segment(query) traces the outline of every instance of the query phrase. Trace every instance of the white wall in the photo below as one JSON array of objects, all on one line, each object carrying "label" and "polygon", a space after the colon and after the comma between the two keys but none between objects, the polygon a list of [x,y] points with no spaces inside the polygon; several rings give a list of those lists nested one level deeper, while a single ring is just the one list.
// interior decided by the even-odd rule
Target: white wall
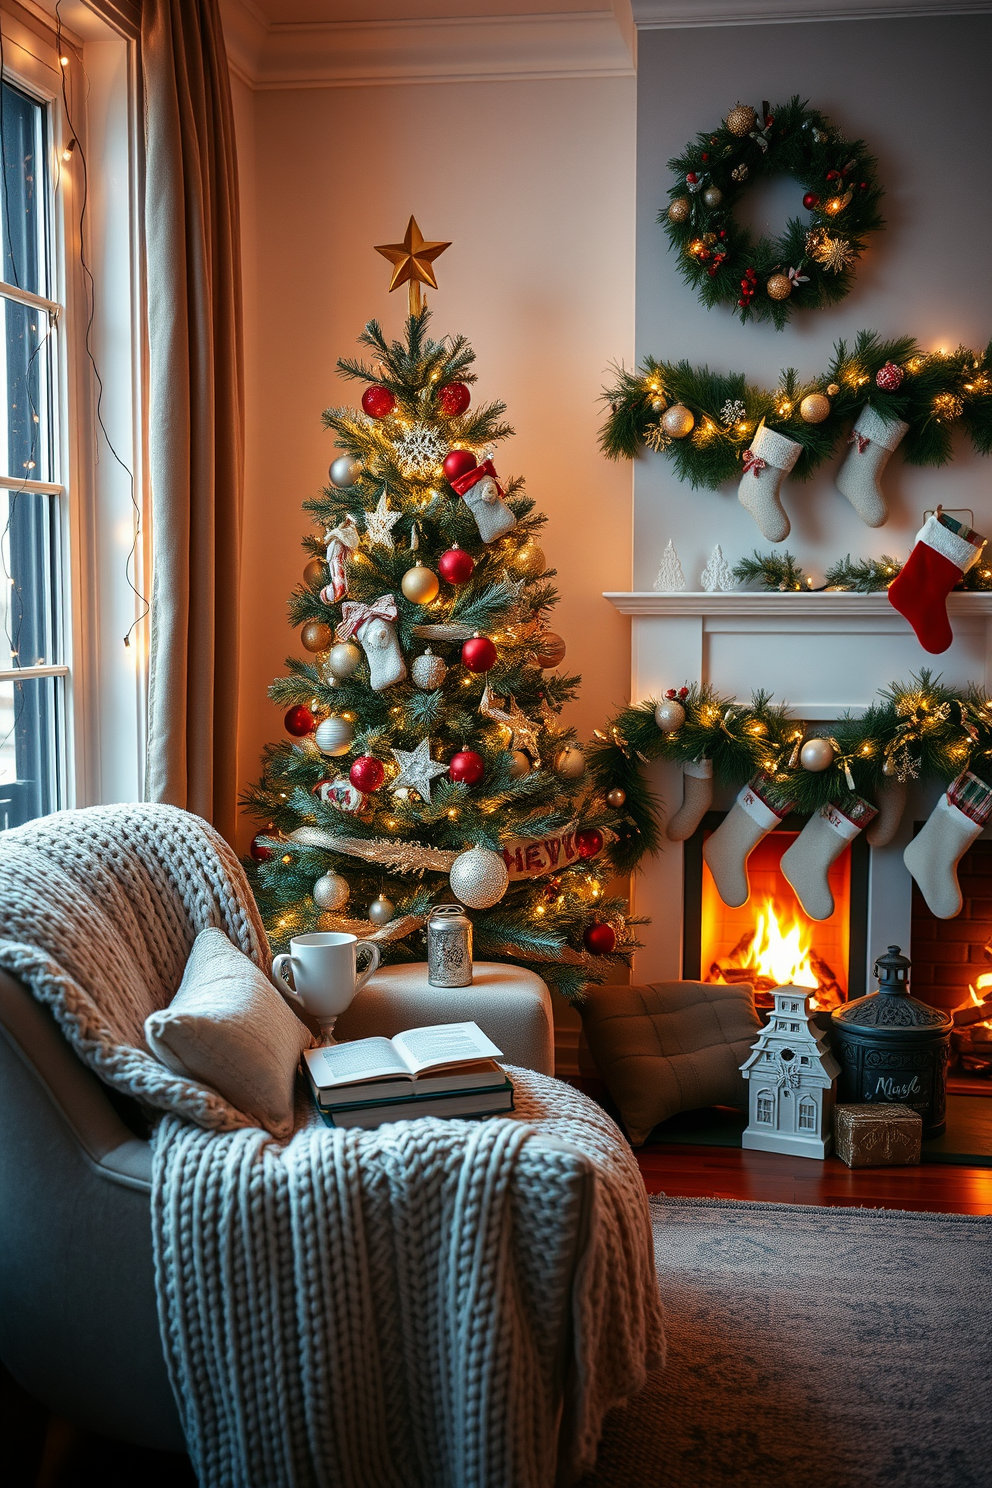
[{"label": "white wall", "polygon": [[235,84],[245,230],[248,422],[247,494],[241,615],[242,673],[239,733],[241,782],[257,777],[261,745],[281,735],[281,715],[266,698],[266,687],[300,645],[285,621],[285,601],[303,569],[300,540],[308,525],[300,505],[323,485],[333,444],[319,422],[324,406],[357,399],[356,385],[337,380],[335,358],[356,352],[355,338],[373,315],[398,335],[405,312],[405,292],[388,296],[388,267],[372,246],[401,238],[411,211],[427,236],[454,243],[437,263],[436,331],[466,333],[478,352],[478,398],[502,398],[517,433],[498,456],[501,474],[521,473],[550,519],[544,544],[564,597],[552,622],[569,644],[567,663],[584,675],[583,697],[571,714],[585,737],[626,699],[629,673],[628,625],[601,597],[602,591],[630,585],[630,471],[605,462],[597,451],[598,397],[609,361],[633,350],[634,86],[630,77],[382,87],[249,90]]},{"label": "white wall", "polygon": [[[638,64],[637,350],[664,358],[747,372],[752,380],[774,387],[779,368],[793,365],[804,375],[824,369],[834,342],[868,326],[887,336],[911,333],[927,348],[985,345],[992,334],[992,290],[987,266],[992,223],[987,164],[992,148],[992,118],[987,103],[992,44],[992,16],[951,17],[657,30],[640,33]],[[717,124],[739,98],[752,103],[785,101],[795,93],[822,110],[848,138],[863,137],[878,160],[888,227],[873,239],[859,266],[854,291],[838,307],[794,315],[785,331],[738,322],[726,308],[704,309],[679,276],[664,228],[654,221],[672,179],[666,164],[696,133]],[[897,454],[886,477],[892,516],[882,529],[868,529],[831,483],[839,457],[808,483],[787,485],[785,501],[794,529],[784,545],[813,573],[842,556],[905,555],[926,507],[972,508],[979,531],[990,533],[992,462],[983,459],[959,436],[954,464],[938,471],[908,468]],[[697,587],[702,566],[717,541],[732,562],[755,547],[770,548],[736,500],[736,487],[696,492],[676,479],[666,456],[649,454],[636,462],[634,588],[651,588],[666,540],[674,538],[690,590]],[[790,181],[751,208],[761,230],[778,231],[800,206],[801,191]]]}]

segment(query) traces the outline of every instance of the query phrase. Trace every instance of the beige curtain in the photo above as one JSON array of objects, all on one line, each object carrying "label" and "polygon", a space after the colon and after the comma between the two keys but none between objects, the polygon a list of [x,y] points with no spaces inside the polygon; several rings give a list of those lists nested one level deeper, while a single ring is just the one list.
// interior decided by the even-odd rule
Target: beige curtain
[{"label": "beige curtain", "polygon": [[229,74],[217,0],[143,0],[140,41],[145,119],[145,219],[150,367],[149,414],[153,573],[146,799],[183,806],[209,820],[232,842],[235,828],[238,679],[238,613],[244,458],[243,348],[237,164]]}]

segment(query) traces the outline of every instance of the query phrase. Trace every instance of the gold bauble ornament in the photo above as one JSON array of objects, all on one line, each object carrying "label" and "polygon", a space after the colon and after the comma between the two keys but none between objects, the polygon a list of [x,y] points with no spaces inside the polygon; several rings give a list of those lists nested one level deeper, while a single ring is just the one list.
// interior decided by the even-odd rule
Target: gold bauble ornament
[{"label": "gold bauble ornament", "polygon": [[786,300],[792,293],[792,284],[787,274],[774,274],[767,280],[766,289],[769,297],[777,301]]},{"label": "gold bauble ornament", "polygon": [[719,206],[722,201],[722,191],[714,185],[704,189],[702,198],[704,203],[707,208],[714,209]]},{"label": "gold bauble ornament", "polygon": [[892,777],[897,774],[897,770],[893,761],[890,757],[886,757],[882,766],[882,775],[888,777]]},{"label": "gold bauble ornament", "polygon": [[327,658],[326,669],[334,678],[345,679],[352,675],[362,660],[362,653],[359,647],[351,641],[343,641],[333,646]]},{"label": "gold bauble ornament", "polygon": [[831,405],[828,397],[820,393],[814,393],[803,398],[800,404],[800,415],[805,422],[816,424],[823,422],[829,415],[831,411]]},{"label": "gold bauble ornament", "polygon": [[586,761],[581,751],[575,748],[566,748],[559,752],[554,758],[554,768],[559,775],[567,779],[578,779],[584,774]]},{"label": "gold bauble ornament", "polygon": [[829,740],[819,737],[808,739],[802,746],[800,753],[800,763],[802,768],[812,773],[819,773],[826,769],[834,762],[834,750]]},{"label": "gold bauble ornament", "polygon": [[312,590],[322,587],[325,581],[325,564],[321,559],[314,557],[307,563],[303,572],[304,583]]},{"label": "gold bauble ornament", "polygon": [[532,770],[531,762],[527,754],[520,750],[514,750],[511,755],[510,772],[511,777],[515,779],[527,776]]},{"label": "gold bauble ornament", "polygon": [[512,563],[515,570],[522,575],[529,577],[535,577],[544,572],[547,566],[544,552],[537,543],[529,539],[517,552],[512,559]]},{"label": "gold bauble ornament", "polygon": [[663,733],[670,734],[680,728],[685,721],[685,708],[675,699],[664,699],[657,704],[654,715],[657,726]]},{"label": "gold bauble ornament", "polygon": [[739,103],[727,114],[726,124],[731,133],[740,138],[747,136],[754,127],[757,121],[756,111],[750,106]]},{"label": "gold bauble ornament", "polygon": [[661,422],[664,431],[674,438],[682,438],[686,436],[692,431],[695,421],[694,416],[688,408],[680,404],[676,404],[666,410],[662,417]]},{"label": "gold bauble ornament", "polygon": [[672,201],[667,212],[668,219],[674,223],[684,223],[689,217],[691,210],[691,204],[688,198],[682,197]]},{"label": "gold bauble ornament", "polygon": [[330,627],[323,622],[311,620],[305,623],[302,627],[300,637],[302,646],[311,653],[315,653],[327,650],[333,643],[333,633]]},{"label": "gold bauble ornament", "polygon": [[840,389],[839,385],[835,383],[832,383],[827,386],[826,390],[827,396],[834,397],[839,393]]},{"label": "gold bauble ornament", "polygon": [[535,660],[539,668],[546,669],[557,667],[564,659],[566,652],[566,645],[562,637],[556,633],[548,631],[540,635],[535,646]]},{"label": "gold bauble ornament", "polygon": [[437,576],[432,570],[418,563],[404,574],[401,581],[401,588],[405,597],[415,603],[422,604],[430,604],[439,594],[439,581]]},{"label": "gold bauble ornament", "polygon": [[378,927],[388,924],[393,918],[395,914],[395,905],[381,892],[368,908],[367,915],[370,921]]},{"label": "gold bauble ornament", "polygon": [[624,789],[618,787],[610,790],[606,796],[606,803],[612,807],[617,808],[624,806],[626,800],[626,793]]}]

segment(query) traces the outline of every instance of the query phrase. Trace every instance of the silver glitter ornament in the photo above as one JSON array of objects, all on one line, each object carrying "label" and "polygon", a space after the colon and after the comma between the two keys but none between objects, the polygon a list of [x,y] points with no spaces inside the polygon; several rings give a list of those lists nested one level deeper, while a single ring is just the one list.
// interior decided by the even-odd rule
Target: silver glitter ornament
[{"label": "silver glitter ornament", "polygon": [[447,672],[447,666],[443,659],[427,648],[421,655],[413,659],[410,670],[411,680],[419,690],[432,691],[443,685]]},{"label": "silver glitter ornament", "polygon": [[495,905],[505,894],[509,880],[509,872],[501,854],[479,847],[474,847],[460,854],[449,871],[449,881],[453,893],[460,902],[472,908],[484,909]]},{"label": "silver glitter ornament", "polygon": [[354,739],[354,727],[350,721],[339,715],[331,714],[316,727],[314,738],[321,753],[328,756],[339,756],[348,752]]},{"label": "silver glitter ornament", "polygon": [[313,886],[312,895],[315,904],[322,910],[338,910],[346,905],[350,896],[350,888],[346,880],[340,874],[329,872],[320,877]]}]

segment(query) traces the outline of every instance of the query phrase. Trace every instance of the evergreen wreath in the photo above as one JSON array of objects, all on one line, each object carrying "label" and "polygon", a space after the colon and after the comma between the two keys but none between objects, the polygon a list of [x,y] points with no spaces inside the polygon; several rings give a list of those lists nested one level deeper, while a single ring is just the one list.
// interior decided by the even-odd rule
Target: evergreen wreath
[{"label": "evergreen wreath", "polygon": [[933,776],[946,785],[967,769],[992,777],[992,698],[975,684],[956,694],[923,670],[906,685],[894,682],[860,718],[845,716],[829,727],[835,757],[827,769],[814,773],[801,767],[800,748],[807,735],[805,725],[791,716],[786,706],[773,706],[768,693],[756,693],[748,706],[697,684],[671,692],[684,709],[685,721],[674,732],[662,733],[655,720],[656,698],[626,707],[603,731],[597,730],[587,756],[599,793],[624,792],[623,820],[607,852],[618,872],[633,871],[644,855],[658,852],[663,839],[659,801],[644,779],[641,766],[662,758],[676,763],[712,759],[715,779],[736,789],[758,773],[766,775],[771,796],[798,813],[810,814],[829,804],[843,804],[853,792],[874,799],[888,780],[908,781]]},{"label": "evergreen wreath", "polygon": [[[763,101],[761,113],[739,102],[715,132],[699,133],[680,155],[667,163],[678,179],[669,190],[669,203],[657,216],[665,226],[682,275],[706,307],[731,305],[741,320],[772,320],[778,330],[786,325],[794,308],[822,309],[843,299],[853,286],[854,266],[865,250],[870,235],[885,226],[878,207],[884,192],[876,180],[876,161],[861,140],[847,141],[823,115],[796,97],[772,109]],[[732,216],[735,205],[754,182],[780,175],[793,176],[805,190],[801,202],[811,219],[791,218],[780,238],[754,237]]]},{"label": "evergreen wreath", "polygon": [[600,435],[601,448],[610,459],[633,458],[642,446],[671,455],[679,478],[713,490],[741,476],[741,462],[760,422],[803,446],[791,478],[805,481],[829,457],[852,420],[868,403],[887,421],[904,420],[910,426],[900,447],[904,460],[916,466],[943,466],[952,459],[954,429],[964,427],[978,453],[992,454],[992,343],[979,353],[962,346],[953,351],[925,351],[909,336],[883,341],[874,331],[860,331],[851,350],[839,340],[827,371],[803,381],[792,367],[781,372],[778,387],[771,391],[748,382],[744,373],[722,373],[647,357],[636,373],[619,367],[613,384],[602,394],[611,409]]}]

